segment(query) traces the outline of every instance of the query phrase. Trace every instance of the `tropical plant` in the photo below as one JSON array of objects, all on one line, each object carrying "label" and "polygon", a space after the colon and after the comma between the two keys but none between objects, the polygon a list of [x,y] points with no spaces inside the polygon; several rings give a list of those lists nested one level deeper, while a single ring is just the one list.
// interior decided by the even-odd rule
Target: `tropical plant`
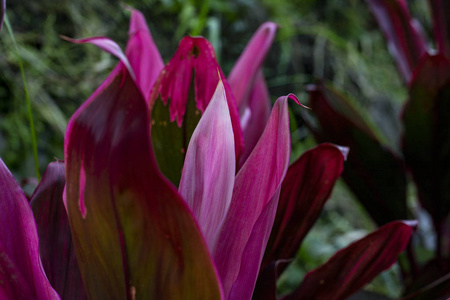
[{"label": "tropical plant", "polygon": [[[263,59],[272,41],[276,25],[264,23],[252,39],[226,81],[208,41],[200,37],[183,39],[173,59],[164,67],[141,13],[132,9],[129,40],[125,54],[112,40],[102,37],[71,41],[78,43],[91,43],[116,56],[121,60],[108,77],[70,119],[65,136],[64,161],[51,163],[31,199],[31,206],[4,164],[0,163],[0,250],[0,299],[13,299],[199,299],[276,299],[275,284],[278,271],[284,267],[282,260],[291,258],[316,219],[341,172],[347,149],[325,143],[307,152],[289,168],[290,146],[288,99],[301,104],[294,95],[280,97],[271,109],[261,70]],[[359,289],[381,271],[391,266],[406,246],[417,222],[411,221],[394,221],[340,251],[321,267],[309,273],[298,288],[283,299],[343,299]]]}]

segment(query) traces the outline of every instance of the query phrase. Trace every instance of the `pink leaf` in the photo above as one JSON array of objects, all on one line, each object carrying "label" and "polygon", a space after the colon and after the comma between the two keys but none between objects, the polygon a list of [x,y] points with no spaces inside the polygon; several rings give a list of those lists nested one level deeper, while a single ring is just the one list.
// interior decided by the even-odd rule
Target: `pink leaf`
[{"label": "pink leaf", "polygon": [[248,103],[255,83],[264,60],[276,34],[277,24],[270,22],[266,22],[260,26],[249,42],[230,73],[228,79],[241,116],[242,116],[245,108],[248,107]]},{"label": "pink leaf", "polygon": [[164,66],[163,61],[151,35],[142,13],[137,10],[131,9],[132,14],[130,22],[129,35],[129,39],[125,53],[136,76],[136,82],[144,96],[145,100],[148,102],[152,88]]},{"label": "pink leaf", "polygon": [[231,199],[233,189],[235,173],[235,164],[234,142],[231,121],[226,99],[225,92],[222,81],[219,81],[216,91],[198,124],[191,138],[187,152],[179,188],[179,192],[190,206],[201,228],[206,241],[210,246],[216,232],[227,212]]},{"label": "pink leaf", "polygon": [[113,55],[117,57],[124,65],[127,69],[133,79],[135,79],[134,71],[129,62],[128,59],[123,52],[118,44],[112,40],[108,38],[104,37],[94,37],[82,39],[74,39],[63,36],[60,36],[64,39],[70,42],[78,44],[82,44],[86,43],[95,45],[104,51]]},{"label": "pink leaf", "polygon": [[223,286],[226,299],[250,299],[254,288],[262,257],[272,226],[276,211],[282,181],[285,175],[288,166],[290,153],[290,140],[288,110],[287,101],[289,97],[299,101],[292,94],[278,99],[273,109],[264,133],[250,156],[238,173],[236,177],[230,208],[212,248],[213,255]]},{"label": "pink leaf", "polygon": [[165,105],[170,98],[169,109],[172,122],[176,120],[179,127],[181,127],[186,108],[190,86],[193,79],[194,84],[196,107],[203,113],[212,97],[220,78],[223,82],[232,123],[235,143],[235,149],[236,157],[239,157],[243,148],[243,141],[239,118],[234,98],[216,59],[213,47],[206,39],[199,37],[185,37],[181,41],[175,54],[168,64],[166,65],[159,78],[152,93],[151,107],[153,107],[159,93]]},{"label": "pink leaf", "polygon": [[4,300],[13,299],[40,299],[44,300],[51,299],[59,299],[58,295],[53,289],[47,279],[43,269],[39,256],[39,252],[38,237],[36,227],[31,208],[24,194],[16,182],[14,178],[2,161],[0,160],[0,261],[0,299]]}]

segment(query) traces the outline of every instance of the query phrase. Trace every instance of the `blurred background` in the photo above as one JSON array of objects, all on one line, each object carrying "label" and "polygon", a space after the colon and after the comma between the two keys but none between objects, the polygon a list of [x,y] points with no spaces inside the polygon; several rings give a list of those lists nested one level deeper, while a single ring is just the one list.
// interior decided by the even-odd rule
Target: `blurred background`
[{"label": "blurred background", "polygon": [[[23,1],[7,1],[7,12],[24,65],[36,127],[41,174],[48,163],[56,158],[63,159],[63,138],[68,119],[79,106],[101,83],[117,62],[115,58],[90,45],[75,45],[61,39],[60,35],[76,38],[107,36],[118,42],[124,49],[128,36],[129,13],[121,4],[126,4],[142,11],[145,16],[156,44],[166,63],[175,52],[179,41],[184,35],[203,35],[214,45],[218,60],[225,74],[229,72],[255,30],[265,21],[273,21],[279,24],[279,32],[263,67],[272,101],[283,95],[294,93],[306,105],[308,98],[305,87],[319,78],[324,78],[369,110],[381,129],[386,122],[396,122],[401,106],[407,95],[394,63],[387,50],[385,41],[364,1],[354,0],[209,0],[203,1],[159,0],[127,0],[123,1],[91,0],[78,1],[60,0]],[[294,264],[282,276],[279,286],[281,292],[287,291],[296,285],[306,272],[324,262],[337,250],[372,230],[375,226],[341,181],[336,187],[319,220],[305,241]],[[0,156],[19,180],[35,176],[33,157],[22,79],[10,35],[4,27],[0,35]],[[316,144],[303,125],[297,107],[291,107],[292,141],[292,160]],[[366,289],[394,299],[401,293],[398,277],[399,269],[395,267],[376,278]],[[427,34],[431,36],[428,6],[426,1],[408,1],[412,15],[421,21]]]}]

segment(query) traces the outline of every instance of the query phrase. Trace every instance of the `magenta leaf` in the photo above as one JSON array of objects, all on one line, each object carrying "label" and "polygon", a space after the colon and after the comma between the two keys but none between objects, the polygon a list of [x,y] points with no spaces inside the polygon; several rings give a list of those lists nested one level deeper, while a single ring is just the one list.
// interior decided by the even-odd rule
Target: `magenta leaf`
[{"label": "magenta leaf", "polygon": [[50,282],[62,299],[87,299],[75,254],[73,246],[69,223],[62,197],[65,184],[65,170],[63,162],[51,162],[31,198],[31,205],[37,226],[39,239],[39,250],[43,267]]},{"label": "magenta leaf", "polygon": [[289,161],[290,151],[290,138],[287,100],[291,98],[298,102],[294,95],[284,96],[280,97],[275,104],[264,132],[254,150],[236,176],[230,207],[212,247],[212,253],[223,285],[225,297],[229,299],[250,299],[254,288],[260,265],[272,226],[276,211],[282,181],[286,173]]},{"label": "magenta leaf", "polygon": [[303,280],[300,286],[291,294],[283,298],[283,300],[322,299],[336,300],[341,299],[345,299],[371,281],[374,277],[394,264],[398,256],[406,247],[414,229],[417,225],[417,221],[394,221],[384,226],[372,233],[336,253],[330,260],[320,267],[308,273]]},{"label": "magenta leaf", "polygon": [[38,237],[36,226],[31,208],[25,196],[12,175],[2,161],[0,160],[0,245],[0,299],[4,300],[13,299],[35,299],[39,300],[56,299],[60,299],[58,295],[53,289],[48,281],[41,264],[39,253]]},{"label": "magenta leaf", "polygon": [[87,294],[90,299],[222,299],[221,290],[212,261],[199,229],[186,204],[173,187],[158,171],[151,146],[149,127],[149,114],[146,103],[139,89],[122,64],[120,64],[94,94],[78,109],[69,122],[65,139],[66,177],[66,196],[68,213],[76,252]]},{"label": "magenta leaf", "polygon": [[214,51],[211,44],[205,39],[200,37],[184,37],[180,43],[174,56],[163,70],[153,90],[151,104],[152,113],[151,122],[151,135],[157,161],[162,173],[178,186],[187,147],[192,134],[200,118],[210,101],[220,79],[223,81],[233,129],[236,159],[240,156],[243,148],[243,140],[238,113],[233,95],[216,60]]},{"label": "magenta leaf", "polygon": [[394,220],[406,219],[407,215],[406,196],[406,180],[404,163],[390,148],[385,138],[378,132],[376,127],[369,122],[370,118],[362,109],[356,109],[351,100],[323,83],[309,87],[311,111],[315,116],[320,126],[311,121],[310,111],[303,111],[304,119],[318,142],[329,142],[351,148],[342,174],[343,178],[374,220],[380,226]]},{"label": "magenta leaf", "polygon": [[138,86],[143,94],[146,101],[149,101],[149,99],[152,88],[164,66],[164,64],[159,52],[152,38],[152,37],[142,13],[135,9],[131,9],[131,15],[128,44],[125,52],[127,57],[136,77],[136,82]]},{"label": "magenta leaf", "polygon": [[435,39],[437,43],[440,53],[445,56],[450,57],[450,15],[449,17],[450,9],[450,2],[445,0],[428,0],[430,5],[433,18],[433,27]]},{"label": "magenta leaf", "polygon": [[273,228],[270,237],[262,266],[263,268],[273,261],[281,259],[289,259],[295,256],[304,238],[314,224],[329,196],[336,181],[341,174],[343,169],[344,157],[339,148],[330,144],[322,144],[306,152],[295,162],[289,168],[281,188],[280,199]]},{"label": "magenta leaf", "polygon": [[449,165],[450,153],[450,97],[450,61],[442,55],[431,56],[427,55],[418,68],[409,88],[409,99],[405,106],[403,114],[404,129],[403,149],[407,165],[411,168],[413,176],[418,188],[419,199],[424,208],[431,214],[438,233],[442,230],[441,224],[450,211],[450,169]]},{"label": "magenta leaf", "polygon": [[414,24],[409,13],[406,0],[366,0],[381,29],[387,40],[389,50],[396,61],[400,72],[405,82],[409,83],[413,73],[422,56],[426,53],[426,42]]},{"label": "magenta leaf", "polygon": [[218,229],[228,210],[231,199],[235,177],[235,165],[234,140],[230,115],[226,100],[225,92],[222,81],[219,81],[218,87],[195,130],[189,144],[179,188],[180,193],[191,208],[201,228],[206,241],[210,246]]},{"label": "magenta leaf", "polygon": [[249,42],[228,76],[228,80],[237,104],[241,118],[246,107],[248,107],[248,103],[257,78],[258,72],[260,72],[264,60],[276,34],[277,24],[270,22],[266,22],[260,26]]},{"label": "magenta leaf", "polygon": [[241,123],[245,145],[239,161],[239,167],[241,167],[253,150],[263,132],[269,118],[271,107],[270,97],[261,69],[256,76],[256,81],[253,86],[249,99],[246,104],[246,108],[241,119]]},{"label": "magenta leaf", "polygon": [[118,44],[112,40],[108,38],[104,37],[93,37],[82,39],[74,39],[62,36],[62,38],[70,42],[78,44],[84,44],[86,43],[94,45],[98,47],[104,51],[113,55],[117,57],[124,65],[130,73],[132,78],[135,79],[134,71],[130,64],[130,63]]}]

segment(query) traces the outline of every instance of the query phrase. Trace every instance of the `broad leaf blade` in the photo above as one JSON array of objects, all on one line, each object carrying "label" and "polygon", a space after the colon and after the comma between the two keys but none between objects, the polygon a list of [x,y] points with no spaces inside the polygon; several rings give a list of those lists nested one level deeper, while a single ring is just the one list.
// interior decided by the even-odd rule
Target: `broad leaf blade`
[{"label": "broad leaf blade", "polygon": [[290,152],[290,139],[287,100],[294,95],[284,97],[280,97],[275,104],[265,130],[261,138],[250,156],[238,173],[236,177],[230,208],[212,248],[213,255],[224,289],[225,296],[229,299],[250,299],[254,288],[260,265],[273,223],[282,182],[288,167]]},{"label": "broad leaf blade", "polygon": [[412,75],[421,58],[426,52],[426,43],[414,25],[408,10],[406,0],[366,0],[381,29],[387,40],[389,50],[396,61],[400,72],[406,83],[410,81]]},{"label": "broad leaf blade", "polygon": [[65,184],[65,173],[64,162],[51,162],[31,198],[31,205],[37,226],[40,244],[39,249],[43,267],[50,282],[55,289],[63,299],[87,299],[74,250],[67,213],[63,201],[63,192]]},{"label": "broad leaf blade", "polygon": [[343,178],[377,224],[382,225],[394,220],[407,218],[406,195],[406,182],[404,162],[390,150],[383,139],[368,121],[368,116],[364,116],[355,109],[347,98],[321,83],[310,88],[310,106],[321,126],[316,126],[305,117],[305,120],[319,142],[329,142],[351,148],[342,174]]},{"label": "broad leaf blade", "polygon": [[41,264],[39,253],[38,237],[36,227],[31,208],[24,194],[7,168],[4,164],[2,160],[0,160],[0,259],[0,299],[4,300],[13,299],[35,299],[40,300],[55,299],[59,299],[58,295],[53,289],[47,279]]},{"label": "broad leaf blade", "polygon": [[344,157],[341,152],[336,146],[329,144],[322,144],[306,152],[293,164],[289,168],[282,185],[280,199],[273,228],[270,237],[262,266],[262,268],[272,262],[281,259],[289,259],[295,256],[304,238],[312,227],[329,197],[336,181],[341,174],[343,169]]},{"label": "broad leaf blade", "polygon": [[364,238],[353,243],[335,254],[330,260],[320,267],[308,273],[303,280],[300,286],[291,294],[283,298],[284,300],[321,299],[327,299],[332,300],[345,299],[371,281],[374,277],[394,264],[398,256],[406,247],[413,231],[417,224],[415,221],[395,221],[384,226]]},{"label": "broad leaf blade", "polygon": [[67,207],[78,261],[89,299],[221,299],[221,291],[208,251],[197,226],[188,208],[174,188],[158,171],[149,140],[149,116],[145,101],[136,85],[123,66],[119,65],[102,85],[82,106],[70,120],[66,135],[65,148],[67,184],[66,189]]},{"label": "broad leaf blade", "polygon": [[404,144],[403,148],[406,162],[411,169],[415,181],[418,187],[419,198],[423,206],[431,215],[438,231],[440,230],[440,224],[450,211],[450,168],[450,66],[450,62],[442,55],[426,56],[412,81],[409,91],[409,99],[404,109],[403,118],[405,130],[404,135]]},{"label": "broad leaf blade", "polygon": [[225,91],[221,80],[217,87],[216,91],[196,128],[190,141],[186,156],[179,188],[180,193],[191,208],[198,222],[207,243],[211,246],[215,235],[227,212],[230,204],[235,178],[235,165],[234,140],[230,115],[227,105]]}]

